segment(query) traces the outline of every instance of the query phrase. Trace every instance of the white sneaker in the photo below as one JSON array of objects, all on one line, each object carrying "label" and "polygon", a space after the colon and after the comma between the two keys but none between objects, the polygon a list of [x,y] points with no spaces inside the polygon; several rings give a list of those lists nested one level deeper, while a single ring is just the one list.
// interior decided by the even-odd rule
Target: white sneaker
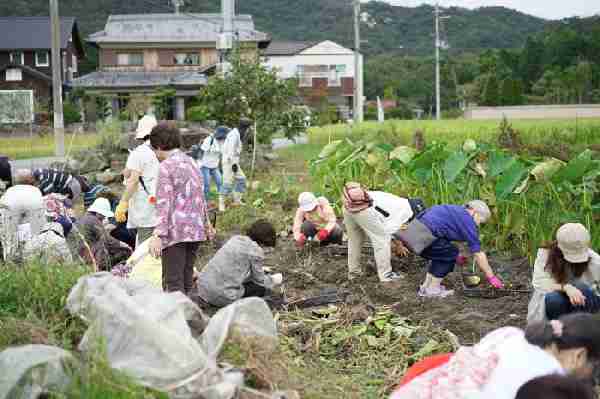
[{"label": "white sneaker", "polygon": [[389,272],[382,278],[380,278],[380,281],[383,282],[390,282],[400,280],[405,278],[405,276],[404,275],[393,272]]},{"label": "white sneaker", "polygon": [[418,294],[419,297],[428,298],[443,298],[454,295],[454,290],[449,290],[444,287],[445,286],[441,286],[437,288],[426,288],[420,287]]}]

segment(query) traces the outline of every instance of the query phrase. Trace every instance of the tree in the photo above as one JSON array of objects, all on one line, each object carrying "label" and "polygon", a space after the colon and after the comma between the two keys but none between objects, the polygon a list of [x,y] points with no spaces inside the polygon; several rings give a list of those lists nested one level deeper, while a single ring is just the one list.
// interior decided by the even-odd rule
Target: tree
[{"label": "tree", "polygon": [[498,106],[500,103],[499,84],[496,76],[493,72],[488,75],[488,77],[482,97],[482,105],[489,106]]},{"label": "tree", "polygon": [[265,68],[257,57],[251,57],[241,56],[239,51],[235,51],[231,57],[231,70],[223,76],[219,74],[210,78],[207,86],[202,90],[198,99],[200,104],[205,107],[210,118],[228,126],[237,126],[241,118],[245,117],[257,122],[258,128],[257,134],[259,142],[268,143],[275,132],[282,130],[287,138],[292,138],[305,130],[305,120],[306,114],[303,108],[296,107],[294,102],[297,97],[297,79],[282,80],[278,78],[275,71]]}]

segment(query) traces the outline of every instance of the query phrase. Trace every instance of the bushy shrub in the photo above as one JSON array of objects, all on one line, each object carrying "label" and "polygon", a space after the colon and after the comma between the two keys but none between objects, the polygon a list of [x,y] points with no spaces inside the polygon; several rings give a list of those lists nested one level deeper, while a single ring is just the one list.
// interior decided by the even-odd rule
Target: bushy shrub
[{"label": "bushy shrub", "polygon": [[209,117],[209,111],[206,107],[201,105],[199,105],[188,108],[186,114],[186,120],[196,122],[202,122],[206,121]]},{"label": "bushy shrub", "polygon": [[77,105],[68,101],[63,103],[63,111],[64,123],[68,125],[69,124],[77,123],[81,122],[81,116],[79,108]]}]

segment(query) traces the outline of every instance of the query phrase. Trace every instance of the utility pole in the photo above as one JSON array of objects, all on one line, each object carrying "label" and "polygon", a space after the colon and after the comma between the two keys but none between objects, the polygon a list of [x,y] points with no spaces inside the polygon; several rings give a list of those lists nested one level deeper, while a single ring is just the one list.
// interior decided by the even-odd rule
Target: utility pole
[{"label": "utility pole", "polygon": [[353,96],[354,100],[353,109],[353,117],[355,123],[359,123],[363,121],[363,103],[362,70],[360,50],[360,46],[361,42],[360,37],[360,0],[354,0],[354,28],[355,38],[354,61],[354,89]]},{"label": "utility pole", "polygon": [[61,28],[58,5],[58,0],[50,0],[51,36],[51,48],[53,88],[53,103],[55,146],[55,156],[60,157],[65,157],[65,152],[64,125],[63,112],[62,89],[62,68],[63,70],[61,51]]},{"label": "utility pole", "polygon": [[435,48],[436,52],[435,56],[436,60],[436,119],[439,120],[441,119],[441,101],[440,78],[440,48],[442,45],[440,38],[440,20],[451,18],[448,16],[440,16],[440,11],[439,2],[437,2],[434,13],[435,15]]},{"label": "utility pole", "polygon": [[184,0],[172,0],[172,3],[175,9],[175,14],[179,14],[180,13],[180,9],[184,4]]}]

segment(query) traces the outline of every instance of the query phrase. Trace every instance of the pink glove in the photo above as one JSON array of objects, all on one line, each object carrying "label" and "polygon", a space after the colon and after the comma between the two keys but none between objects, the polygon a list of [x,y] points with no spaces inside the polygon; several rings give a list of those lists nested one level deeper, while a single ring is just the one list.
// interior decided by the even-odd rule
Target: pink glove
[{"label": "pink glove", "polygon": [[323,241],[327,239],[329,235],[330,234],[328,230],[324,229],[323,229],[319,231],[317,237],[319,241]]},{"label": "pink glove", "polygon": [[492,277],[488,277],[487,279],[490,285],[497,289],[502,289],[504,288],[504,284],[503,283],[499,278],[495,276],[490,276]]}]

